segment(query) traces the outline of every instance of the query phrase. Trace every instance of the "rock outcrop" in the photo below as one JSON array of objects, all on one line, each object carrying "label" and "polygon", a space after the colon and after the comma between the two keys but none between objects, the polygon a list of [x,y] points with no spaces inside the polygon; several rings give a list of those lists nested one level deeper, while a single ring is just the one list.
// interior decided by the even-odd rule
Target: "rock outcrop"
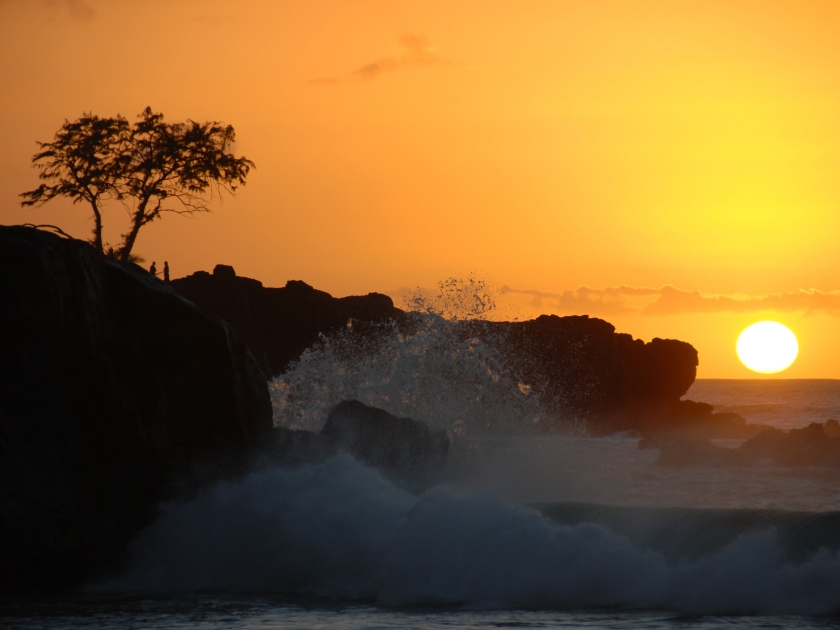
[{"label": "rock outcrop", "polygon": [[[547,430],[561,428],[569,418],[585,421],[591,433],[598,434],[637,429],[647,436],[674,429],[704,425],[713,429],[724,424],[723,419],[713,417],[711,406],[681,400],[694,381],[698,362],[697,352],[689,343],[658,338],[647,343],[618,332],[605,320],[583,316],[560,317],[543,315],[534,320],[522,322],[467,321],[459,324],[460,335],[476,337],[497,349],[510,372],[539,397],[545,409],[558,421]],[[240,335],[267,374],[277,375],[320,338],[344,328],[350,319],[367,326],[367,334],[379,334],[376,324],[389,321],[408,333],[417,325],[417,317],[394,307],[390,298],[380,294],[335,298],[300,281],[289,281],[284,288],[266,288],[257,280],[236,276],[231,266],[217,265],[212,274],[202,271],[172,282],[172,286],[198,305],[228,321]],[[383,326],[386,335],[394,330]]]},{"label": "rock outcrop", "polygon": [[0,226],[0,590],[72,587],[119,566],[128,541],[155,517],[158,502],[244,468],[251,452],[272,432],[272,410],[264,376],[243,343],[224,321],[199,309],[138,266],[102,260],[88,244],[29,228]]},{"label": "rock outcrop", "polygon": [[450,443],[446,432],[430,430],[425,423],[408,418],[396,417],[383,410],[369,406],[355,400],[344,400],[332,409],[320,433],[276,427],[271,445],[264,450],[264,463],[292,467],[321,462],[343,450],[363,463],[378,470],[385,476],[408,490],[419,492],[431,487],[437,480],[447,460]]},{"label": "rock outcrop", "polygon": [[840,437],[836,437],[836,421],[829,421],[824,424],[813,423],[803,429],[792,429],[787,432],[774,428],[766,427],[755,436],[745,441],[736,448],[727,448],[716,445],[709,439],[694,435],[673,435],[640,441],[639,449],[656,448],[662,450],[657,464],[669,467],[694,467],[701,466],[742,467],[762,464],[784,467],[840,468]]},{"label": "rock outcrop", "polygon": [[266,375],[273,376],[281,373],[309,347],[318,341],[320,334],[328,334],[343,328],[350,319],[365,322],[380,322],[393,318],[399,311],[388,296],[374,293],[363,296],[336,298],[301,281],[291,280],[282,288],[265,288],[259,280],[237,276],[232,266],[217,264],[212,274],[202,271],[172,281],[171,286],[201,308],[222,318],[232,326],[251,351]]},{"label": "rock outcrop", "polygon": [[375,467],[401,484],[413,490],[420,490],[430,486],[446,461],[449,449],[449,439],[444,431],[431,431],[425,423],[408,418],[398,418],[380,409],[367,406],[356,400],[340,402],[330,413],[320,435],[332,446],[346,451],[357,459],[370,466]]},{"label": "rock outcrop", "polygon": [[466,333],[482,339],[499,350],[509,369],[539,397],[543,405],[560,423],[569,417],[586,421],[590,433],[601,434],[629,430],[652,434],[670,428],[695,424],[712,413],[712,406],[681,399],[695,380],[698,358],[696,349],[686,342],[656,338],[647,343],[628,334],[616,333],[614,326],[603,320],[586,316],[567,316],[543,315],[534,320],[522,322],[465,322]]}]

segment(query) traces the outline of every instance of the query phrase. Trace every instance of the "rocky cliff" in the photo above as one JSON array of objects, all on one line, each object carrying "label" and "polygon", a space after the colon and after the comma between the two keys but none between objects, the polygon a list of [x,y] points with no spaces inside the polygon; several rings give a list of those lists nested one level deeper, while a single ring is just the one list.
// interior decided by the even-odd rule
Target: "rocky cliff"
[{"label": "rocky cliff", "polygon": [[[556,419],[556,429],[572,418],[586,422],[590,433],[599,434],[631,429],[651,434],[690,424],[714,424],[711,406],[680,400],[694,381],[698,364],[697,351],[689,344],[678,340],[654,339],[648,343],[617,332],[609,322],[585,316],[544,316],[525,322],[466,321],[458,325],[461,335],[480,339],[498,350],[510,372],[539,396],[546,410]],[[409,333],[418,323],[417,318],[394,307],[390,298],[381,294],[335,298],[300,281],[289,281],[284,288],[266,288],[257,280],[236,276],[231,266],[217,265],[212,274],[203,271],[172,282],[172,286],[201,307],[226,319],[237,331],[268,374],[279,374],[322,334],[330,334],[344,327],[351,318],[362,324],[390,321]],[[368,328],[370,334],[379,334],[375,325]]]},{"label": "rocky cliff", "polygon": [[212,480],[243,470],[251,451],[272,431],[272,412],[265,379],[253,357],[227,323],[201,311],[163,283],[135,265],[100,260],[89,245],[24,227],[0,227],[0,590],[74,586],[119,566],[128,540],[153,519],[159,502]]},{"label": "rocky cliff", "polygon": [[582,315],[562,317],[543,315],[534,320],[522,322],[467,322],[463,324],[466,333],[481,338],[498,349],[511,371],[539,397],[543,405],[560,423],[567,417],[586,421],[590,432],[597,434],[628,430],[655,432],[669,425],[674,426],[703,419],[712,413],[712,406],[680,400],[695,380],[698,358],[696,349],[684,341],[655,338],[647,343],[628,334],[616,333],[614,326],[603,320]]},{"label": "rocky cliff", "polygon": [[222,318],[232,326],[247,345],[265,373],[272,376],[283,372],[288,365],[319,339],[319,334],[328,334],[344,327],[351,318],[360,321],[380,322],[394,317],[399,311],[388,296],[374,293],[363,296],[336,298],[301,281],[291,280],[282,288],[265,288],[260,281],[235,275],[233,267],[226,265],[217,265],[212,274],[202,270],[184,278],[173,280],[171,286],[201,308]]}]

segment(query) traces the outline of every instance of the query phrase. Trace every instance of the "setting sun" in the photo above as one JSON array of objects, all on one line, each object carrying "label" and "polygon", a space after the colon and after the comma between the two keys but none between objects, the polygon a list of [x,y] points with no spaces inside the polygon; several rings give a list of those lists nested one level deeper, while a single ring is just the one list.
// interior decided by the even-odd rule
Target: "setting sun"
[{"label": "setting sun", "polygon": [[756,372],[767,374],[780,372],[788,368],[796,359],[798,352],[798,343],[795,335],[789,328],[777,322],[769,321],[760,321],[746,328],[739,337],[736,346],[738,356],[746,367]]},{"label": "setting sun", "polygon": [[691,617],[694,625],[822,627],[840,620],[840,79],[840,0],[245,0],[0,0],[0,209],[0,617],[15,627],[99,628],[196,626],[287,627],[414,626],[458,630],[488,625],[648,628]]}]

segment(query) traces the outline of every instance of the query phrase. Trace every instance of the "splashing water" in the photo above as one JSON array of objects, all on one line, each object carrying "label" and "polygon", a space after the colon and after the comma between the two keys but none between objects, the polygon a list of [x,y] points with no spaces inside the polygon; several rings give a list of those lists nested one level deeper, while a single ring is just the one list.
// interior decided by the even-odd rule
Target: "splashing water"
[{"label": "splashing water", "polygon": [[458,278],[454,277],[438,282],[437,292],[429,291],[418,287],[410,294],[404,297],[403,304],[405,309],[410,312],[433,314],[454,321],[476,319],[495,319],[497,308],[497,293],[488,280],[473,272],[466,278]]},{"label": "splashing water", "polygon": [[324,336],[282,375],[270,384],[275,423],[293,429],[320,430],[330,409],[342,400],[355,399],[399,416],[408,416],[449,432],[451,437],[469,432],[523,432],[538,427],[544,414],[529,385],[520,381],[490,344],[464,332],[457,322],[489,317],[496,309],[495,291],[489,283],[474,273],[466,278],[452,278],[439,282],[436,295],[420,289],[404,300],[408,313],[401,321],[375,325],[365,324],[361,332],[351,321],[343,331],[329,337]]},{"label": "splashing water", "polygon": [[351,325],[337,335],[322,338],[319,344],[307,350],[286,373],[274,379],[270,386],[276,424],[297,429],[320,430],[330,409],[341,400],[354,399],[383,409],[397,416],[406,416],[426,422],[431,427],[446,429],[452,435],[462,435],[468,431],[521,432],[531,426],[538,426],[542,415],[540,404],[529,388],[507,370],[497,352],[482,340],[464,335],[455,322],[433,314],[410,314],[408,327],[391,323],[378,326],[374,335],[358,331]]}]

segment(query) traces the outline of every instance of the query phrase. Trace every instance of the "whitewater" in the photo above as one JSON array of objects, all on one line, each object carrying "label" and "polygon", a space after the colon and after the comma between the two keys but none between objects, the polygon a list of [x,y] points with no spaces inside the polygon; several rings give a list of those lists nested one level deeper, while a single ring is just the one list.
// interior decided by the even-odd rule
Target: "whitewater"
[{"label": "whitewater", "polygon": [[[567,431],[556,436],[527,431],[542,415],[540,403],[480,342],[453,339],[447,321],[433,316],[410,335],[393,330],[368,347],[348,331],[313,348],[271,385],[276,424],[318,431],[332,405],[350,397],[446,430],[452,441],[449,460],[437,484],[421,494],[412,494],[344,453],[325,462],[292,469],[262,465],[238,480],[220,482],[188,500],[163,505],[159,518],[133,543],[130,569],[75,596],[49,600],[17,599],[2,602],[2,627],[38,628],[125,627],[163,628],[580,627],[822,627],[840,625],[840,479],[838,471],[818,469],[742,468],[668,469],[656,465],[657,450],[638,450],[638,436],[585,437],[580,419],[567,418]],[[686,396],[743,414],[748,421],[790,428],[840,415],[840,387],[836,381],[698,381]]]}]

